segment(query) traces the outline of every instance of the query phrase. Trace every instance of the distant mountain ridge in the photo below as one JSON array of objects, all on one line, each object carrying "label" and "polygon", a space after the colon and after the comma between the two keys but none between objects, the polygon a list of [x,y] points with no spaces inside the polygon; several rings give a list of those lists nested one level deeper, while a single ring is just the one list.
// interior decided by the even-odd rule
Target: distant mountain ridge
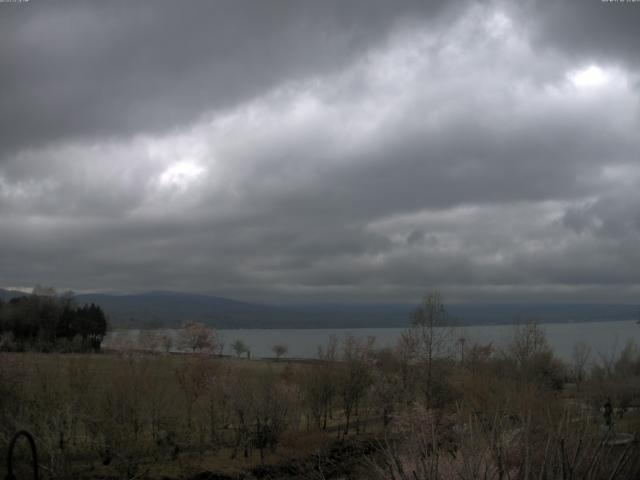
[{"label": "distant mountain ridge", "polygon": [[21,296],[26,295],[26,293],[21,291],[14,290],[0,289],[0,300],[4,301],[8,301],[12,298]]},{"label": "distant mountain ridge", "polygon": [[[187,321],[201,322],[216,328],[364,328],[403,327],[408,325],[415,305],[397,304],[314,304],[279,306],[244,302],[211,295],[160,291],[132,294],[114,294],[96,293],[75,295],[78,304],[91,303],[99,304],[109,317],[112,327],[148,328],[177,327]],[[487,304],[449,305],[448,310],[455,323],[463,325],[480,325],[514,323],[526,321],[537,321],[542,323],[629,320],[638,318],[639,307],[635,305],[595,304],[524,304]],[[0,299],[6,301],[12,297],[25,295],[24,292],[0,289]]]}]

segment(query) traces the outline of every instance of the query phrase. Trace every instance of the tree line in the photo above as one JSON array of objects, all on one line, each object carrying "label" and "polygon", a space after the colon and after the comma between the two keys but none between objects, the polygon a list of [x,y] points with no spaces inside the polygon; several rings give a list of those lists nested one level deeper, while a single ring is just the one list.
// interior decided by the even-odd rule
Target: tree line
[{"label": "tree line", "polygon": [[[98,357],[67,355],[52,363],[49,356],[4,354],[0,367],[0,443],[19,427],[35,432],[52,478],[78,478],[83,471],[95,472],[93,478],[162,478],[177,465],[182,469],[198,468],[200,458],[218,465],[255,466],[294,451],[297,459],[305,448],[313,460],[297,478],[335,478],[347,475],[324,475],[334,467],[322,448],[335,440],[342,449],[349,441],[374,437],[376,447],[369,458],[361,459],[363,474],[348,477],[381,480],[563,479],[640,478],[640,443],[626,441],[623,433],[640,434],[640,416],[635,409],[640,398],[640,350],[631,343],[620,355],[594,357],[585,344],[577,344],[573,362],[563,362],[555,356],[539,326],[533,323],[514,327],[513,338],[502,348],[458,337],[439,295],[431,293],[416,310],[405,333],[394,346],[377,349],[374,338],[334,337],[319,348],[316,360],[305,360],[253,361],[238,353],[237,358],[220,358],[215,332],[195,323],[187,324],[179,338],[184,355],[160,354],[165,348],[150,349],[155,355],[136,348]],[[609,418],[600,409],[609,403]]]},{"label": "tree line", "polygon": [[72,292],[59,295],[53,290],[35,287],[33,293],[12,298],[5,302],[0,299],[0,350],[9,351],[98,351],[107,330],[108,324],[106,316],[100,306],[93,304],[77,305]]}]

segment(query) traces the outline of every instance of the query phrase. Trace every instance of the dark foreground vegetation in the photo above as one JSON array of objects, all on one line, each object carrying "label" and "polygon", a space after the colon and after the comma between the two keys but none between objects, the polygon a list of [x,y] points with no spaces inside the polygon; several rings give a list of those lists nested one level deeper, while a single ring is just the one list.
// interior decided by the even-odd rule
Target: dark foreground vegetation
[{"label": "dark foreground vegetation", "polygon": [[394,349],[376,349],[374,339],[336,338],[320,348],[315,361],[255,360],[216,357],[215,335],[191,323],[182,335],[191,353],[178,355],[153,347],[154,352],[129,351],[93,354],[0,353],[0,445],[6,446],[13,433],[22,428],[34,433],[40,456],[40,469],[44,478],[177,479],[336,479],[340,478],[394,480],[459,479],[634,479],[640,476],[640,449],[636,434],[640,429],[640,351],[631,344],[617,357],[597,356],[578,343],[572,363],[561,363],[548,347],[543,333],[534,323],[517,327],[509,347],[499,350],[460,338],[447,325],[447,316],[438,294],[428,296],[413,317],[411,326]]}]

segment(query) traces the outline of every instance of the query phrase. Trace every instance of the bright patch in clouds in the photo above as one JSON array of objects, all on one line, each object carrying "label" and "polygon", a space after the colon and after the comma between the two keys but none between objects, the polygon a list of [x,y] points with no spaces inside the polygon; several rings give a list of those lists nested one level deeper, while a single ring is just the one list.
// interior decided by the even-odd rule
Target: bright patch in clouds
[{"label": "bright patch in clouds", "polygon": [[604,84],[608,82],[610,78],[609,74],[599,67],[595,65],[588,66],[590,67],[575,71],[569,74],[570,81],[577,87],[596,87]]},{"label": "bright patch in clouds", "polygon": [[181,162],[177,162],[169,166],[159,177],[159,185],[166,189],[177,190],[182,192],[186,190],[201,177],[205,170],[203,167],[190,161],[183,161]]},{"label": "bright patch in clouds", "polygon": [[512,20],[506,15],[502,12],[498,11],[493,13],[487,23],[487,27],[489,35],[494,38],[502,37],[510,32],[512,28]]}]

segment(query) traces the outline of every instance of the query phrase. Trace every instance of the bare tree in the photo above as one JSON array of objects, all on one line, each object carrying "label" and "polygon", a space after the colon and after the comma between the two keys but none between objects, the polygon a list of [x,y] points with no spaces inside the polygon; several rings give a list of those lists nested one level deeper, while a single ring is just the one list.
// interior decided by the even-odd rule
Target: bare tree
[{"label": "bare tree", "polygon": [[336,360],[337,356],[338,344],[338,339],[336,335],[331,335],[328,341],[326,346],[318,346],[318,357],[320,360],[329,361],[331,362]]},{"label": "bare tree", "polygon": [[272,350],[278,360],[282,357],[288,353],[288,349],[287,345],[283,344],[277,344],[273,346],[272,345]]},{"label": "bare tree", "polygon": [[572,357],[573,363],[572,368],[573,378],[577,388],[579,391],[581,383],[585,380],[587,366],[591,355],[591,346],[582,341],[575,344],[573,348]]},{"label": "bare tree", "polygon": [[[257,381],[251,373],[243,372],[238,372],[239,374],[230,376],[224,386],[228,393],[226,394],[234,400],[231,403],[233,412],[235,432],[236,436],[231,457],[232,459],[236,457],[240,449],[242,449],[244,458],[248,458],[250,454],[252,445],[252,433],[253,415],[255,411],[257,385]],[[237,339],[236,343],[241,341]]]},{"label": "bare tree", "polygon": [[152,352],[156,352],[160,348],[161,344],[161,339],[157,332],[153,331],[144,331],[140,332],[139,339],[139,343],[141,348],[146,351]]},{"label": "bare tree", "polygon": [[329,364],[312,365],[302,378],[302,386],[306,405],[309,409],[310,413],[316,424],[317,428],[327,429],[327,423],[332,403],[336,393],[336,377],[334,367]]},{"label": "bare tree", "polygon": [[519,367],[526,367],[532,358],[539,354],[550,352],[550,348],[547,342],[544,330],[535,322],[528,322],[528,323],[516,326],[514,332],[513,338],[507,349],[507,354],[514,359]]},{"label": "bare tree", "polygon": [[177,382],[182,392],[185,403],[186,421],[187,431],[191,432],[192,428],[194,407],[198,400],[206,391],[211,372],[210,365],[204,362],[206,359],[202,357],[191,357],[189,360],[177,367],[174,371]]},{"label": "bare tree", "polygon": [[344,341],[342,362],[337,372],[338,380],[338,389],[342,402],[346,422],[344,433],[346,436],[349,432],[351,419],[354,413],[357,421],[356,428],[359,432],[360,420],[359,422],[360,405],[364,398],[372,382],[371,367],[371,355],[375,338],[370,336],[365,340],[360,340],[352,336],[347,336]]},{"label": "bare tree", "polygon": [[203,324],[196,322],[186,322],[180,332],[180,343],[183,348],[190,350],[193,352],[211,352],[215,351],[217,342],[215,332]]},{"label": "bare tree", "polygon": [[272,374],[267,374],[258,379],[255,391],[256,401],[254,405],[255,409],[253,414],[254,420],[254,428],[252,442],[255,447],[259,450],[261,462],[264,462],[264,454],[267,447],[274,452],[291,418],[294,397],[296,393],[292,387],[284,382],[279,380]]},{"label": "bare tree", "polygon": [[428,406],[432,402],[433,370],[434,360],[449,353],[453,334],[452,323],[443,303],[442,296],[437,292],[433,292],[426,295],[420,305],[413,314],[410,329],[405,334],[408,338],[404,342],[412,346],[416,359],[424,366],[425,376],[423,388]]},{"label": "bare tree", "polygon": [[242,340],[238,339],[231,345],[231,346],[233,350],[238,357],[240,357],[244,354],[249,352],[249,348]]},{"label": "bare tree", "polygon": [[337,393],[337,384],[338,378],[336,366],[332,364],[337,360],[338,339],[335,335],[331,335],[326,346],[318,346],[318,358],[321,362],[308,368],[302,378],[302,390],[306,407],[310,410],[307,415],[307,428],[309,428],[309,416],[312,417],[317,428],[327,429],[328,418],[332,415],[332,404]]},{"label": "bare tree", "polygon": [[170,352],[173,347],[173,337],[169,334],[165,334],[160,337],[160,344],[165,354],[171,353]]}]

